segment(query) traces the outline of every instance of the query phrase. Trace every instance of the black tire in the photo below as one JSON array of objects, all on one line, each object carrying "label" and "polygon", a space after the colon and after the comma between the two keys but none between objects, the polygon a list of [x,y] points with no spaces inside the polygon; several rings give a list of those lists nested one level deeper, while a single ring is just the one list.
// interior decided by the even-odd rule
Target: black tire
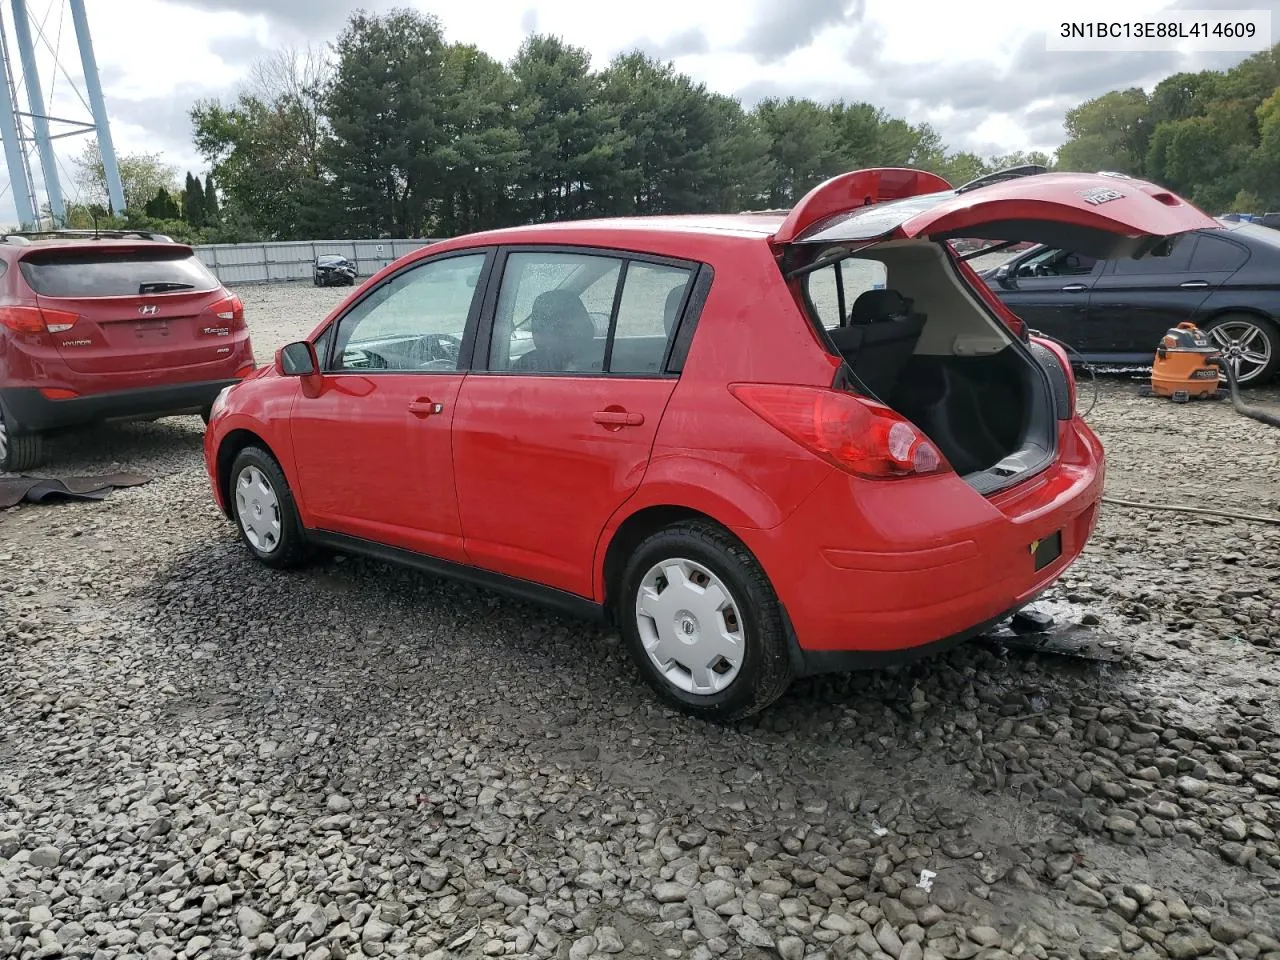
[{"label": "black tire", "polygon": [[[685,521],[665,528],[647,537],[628,559],[621,578],[616,611],[628,652],[642,676],[664,702],[690,715],[713,721],[730,721],[748,717],[766,708],[784,693],[793,679],[788,636],[781,606],[763,569],[742,543],[718,525],[705,521]],[[643,577],[654,565],[671,558],[686,558],[705,567],[719,578],[735,600],[739,613],[745,650],[739,674],[723,691],[703,695],[684,691],[667,680],[645,652],[635,609]]]},{"label": "black tire", "polygon": [[[1234,323],[1246,323],[1256,327],[1267,340],[1270,348],[1270,361],[1254,374],[1238,381],[1242,388],[1263,386],[1271,382],[1280,370],[1280,328],[1272,321],[1254,314],[1242,313],[1228,313],[1217,316],[1204,324],[1203,328],[1207,333],[1218,327]],[[1225,375],[1219,378],[1225,386]]]},{"label": "black tire", "polygon": [[44,459],[43,437],[38,433],[16,433],[5,420],[3,413],[0,409],[0,472],[20,473],[40,465]]},{"label": "black tire", "polygon": [[[278,569],[287,569],[302,566],[312,558],[314,551],[308,542],[293,498],[284,474],[274,457],[262,447],[251,445],[242,449],[233,460],[229,477],[228,494],[232,516],[241,539],[257,559],[266,566]],[[276,497],[280,529],[278,539],[270,549],[262,549],[251,540],[241,520],[236,492],[239,479],[248,468],[256,468],[262,475]]]},{"label": "black tire", "polygon": [[207,427],[210,421],[212,412],[212,404],[203,408],[199,414],[206,427]]}]

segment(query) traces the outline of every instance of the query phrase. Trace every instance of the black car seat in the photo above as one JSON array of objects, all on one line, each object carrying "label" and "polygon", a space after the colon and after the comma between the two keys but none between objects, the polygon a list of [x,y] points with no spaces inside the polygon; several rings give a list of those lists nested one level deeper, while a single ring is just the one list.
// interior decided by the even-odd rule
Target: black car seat
[{"label": "black car seat", "polygon": [[534,347],[511,364],[511,369],[545,372],[598,372],[602,369],[603,345],[596,340],[595,326],[580,297],[569,290],[551,290],[536,296],[531,307],[530,328]]},{"label": "black car seat", "polygon": [[854,302],[846,322],[828,333],[834,344],[860,381],[880,399],[887,402],[904,368],[913,354],[928,316],[912,309],[912,300],[893,289],[875,289],[863,292]]},{"label": "black car seat", "polygon": [[681,284],[670,291],[667,296],[664,307],[664,327],[668,339],[672,336],[678,316],[680,307],[685,291],[685,285]]}]

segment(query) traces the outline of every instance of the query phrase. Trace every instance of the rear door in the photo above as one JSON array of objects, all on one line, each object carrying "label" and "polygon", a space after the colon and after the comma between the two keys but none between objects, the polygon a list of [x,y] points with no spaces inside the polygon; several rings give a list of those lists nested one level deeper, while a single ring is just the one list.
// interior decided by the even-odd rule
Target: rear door
[{"label": "rear door", "polygon": [[32,249],[19,259],[20,272],[45,316],[61,358],[72,371],[90,374],[155,371],[225,360],[234,353],[229,340],[245,331],[242,308],[186,245],[164,243],[95,245],[80,247],[71,244]]},{"label": "rear door", "polygon": [[1148,359],[1167,330],[1180,322],[1194,320],[1208,297],[1249,259],[1247,249],[1213,232],[1178,237],[1168,257],[1112,260],[1093,288],[1080,347],[1095,353],[1112,354],[1117,359],[1140,356]]},{"label": "rear door", "polygon": [[477,345],[477,358],[488,357],[462,384],[453,431],[458,500],[468,556],[481,567],[590,598],[595,547],[606,522],[643,479],[660,419],[678,379],[666,371],[676,320],[697,273],[697,264],[596,249],[520,247],[509,250],[496,270],[486,309],[491,333]]},{"label": "rear door", "polygon": [[1032,252],[1011,262],[1008,274],[991,280],[992,287],[1004,303],[1031,327],[1078,347],[1089,304],[1089,293],[1108,262],[1074,252],[1047,247]]}]

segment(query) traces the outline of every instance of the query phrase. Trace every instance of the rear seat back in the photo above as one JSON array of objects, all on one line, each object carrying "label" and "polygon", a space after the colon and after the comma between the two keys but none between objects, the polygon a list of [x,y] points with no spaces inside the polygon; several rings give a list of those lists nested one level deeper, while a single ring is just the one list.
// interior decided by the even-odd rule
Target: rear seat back
[{"label": "rear seat back", "polygon": [[880,399],[887,402],[904,368],[913,354],[927,319],[926,315],[913,310],[911,300],[892,288],[864,291],[855,301],[848,316],[840,326],[828,332],[832,341],[860,381]]}]

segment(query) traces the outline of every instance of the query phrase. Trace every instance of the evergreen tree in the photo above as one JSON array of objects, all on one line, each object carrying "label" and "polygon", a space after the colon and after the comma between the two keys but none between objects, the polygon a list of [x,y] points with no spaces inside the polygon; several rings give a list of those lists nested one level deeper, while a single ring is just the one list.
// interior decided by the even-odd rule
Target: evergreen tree
[{"label": "evergreen tree", "polygon": [[206,226],[215,226],[221,222],[221,213],[216,189],[212,173],[206,175],[203,193],[205,204],[204,222]]},{"label": "evergreen tree", "polygon": [[206,201],[200,179],[187,172],[182,206],[183,218],[194,227],[199,228],[204,226],[206,221]]}]

